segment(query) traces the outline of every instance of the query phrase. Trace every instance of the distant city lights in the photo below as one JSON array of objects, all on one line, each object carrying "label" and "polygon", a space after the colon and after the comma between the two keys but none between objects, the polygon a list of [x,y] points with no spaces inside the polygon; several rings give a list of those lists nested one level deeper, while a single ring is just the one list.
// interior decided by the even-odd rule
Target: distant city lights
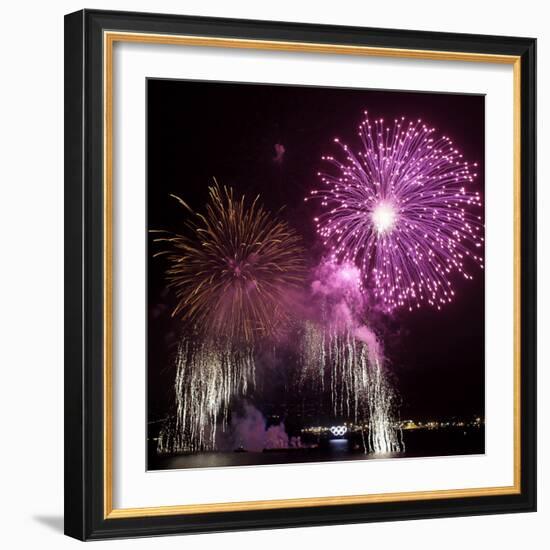
[{"label": "distant city lights", "polygon": [[[423,421],[408,419],[399,421],[392,423],[392,427],[406,431],[424,429],[429,430],[433,430],[455,428],[480,428],[484,423],[484,419],[478,416],[473,419],[466,420],[462,419],[438,420],[431,420]],[[348,433],[368,431],[368,424],[354,423],[347,422],[341,425],[323,426],[312,426],[301,429],[301,433],[320,435],[328,435],[336,437],[342,437]]]}]

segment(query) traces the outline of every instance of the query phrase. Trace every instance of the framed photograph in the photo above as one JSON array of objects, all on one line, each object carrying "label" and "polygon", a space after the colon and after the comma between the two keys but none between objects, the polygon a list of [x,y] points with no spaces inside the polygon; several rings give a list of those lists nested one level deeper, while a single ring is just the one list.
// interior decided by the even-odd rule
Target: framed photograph
[{"label": "framed photograph", "polygon": [[81,540],[529,511],[536,509],[536,382],[535,39],[84,10],[65,17],[65,533]]}]

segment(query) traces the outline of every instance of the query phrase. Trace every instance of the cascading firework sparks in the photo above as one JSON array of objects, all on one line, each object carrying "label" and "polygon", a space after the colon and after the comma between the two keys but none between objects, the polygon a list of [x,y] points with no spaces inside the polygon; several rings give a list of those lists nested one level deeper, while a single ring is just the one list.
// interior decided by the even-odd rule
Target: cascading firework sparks
[{"label": "cascading firework sparks", "polygon": [[309,322],[305,324],[301,360],[302,374],[300,383],[315,382],[317,391],[323,390],[327,376],[334,415],[339,416],[352,417],[356,423],[366,423],[368,434],[365,451],[380,453],[400,452],[405,449],[400,430],[396,425],[396,396],[389,383],[383,367],[383,362],[377,351],[357,338],[349,328],[342,331],[335,330],[334,327],[319,326]]},{"label": "cascading firework sparks", "polygon": [[249,205],[243,196],[236,200],[232,188],[220,187],[216,182],[209,190],[209,201],[204,215],[194,212],[180,197],[175,197],[193,218],[187,224],[187,235],[173,234],[159,238],[155,242],[168,243],[168,249],[157,254],[165,256],[168,261],[167,277],[179,300],[172,316],[181,316],[186,326],[176,359],[175,396],[175,415],[163,428],[157,448],[160,453],[215,449],[217,423],[225,425],[233,398],[246,395],[255,378],[254,353],[255,345],[264,338],[272,338],[288,324],[292,295],[301,285],[306,270],[299,236],[284,222],[272,216],[258,204],[258,197]]},{"label": "cascading firework sparks", "polygon": [[218,421],[221,420],[223,429],[226,422],[232,398],[239,394],[245,395],[249,384],[254,378],[254,359],[252,349],[236,350],[227,341],[215,342],[193,342],[185,338],[180,343],[176,359],[175,396],[175,416],[171,421],[164,425],[160,435],[157,448],[159,453],[187,452],[213,450],[215,446]]},{"label": "cascading firework sparks", "polygon": [[321,263],[316,272],[317,278],[312,285],[312,300],[320,312],[316,321],[305,321],[301,339],[300,370],[299,382],[303,388],[309,387],[316,395],[329,394],[334,416],[353,418],[355,422],[367,427],[368,437],[365,443],[366,451],[377,453],[399,452],[405,449],[400,430],[396,425],[397,407],[397,396],[389,382],[379,342],[374,334],[362,321],[365,316],[366,302],[361,290],[359,269],[351,264],[339,264],[330,261]]},{"label": "cascading firework sparks", "polygon": [[467,279],[472,279],[467,259],[483,268],[483,241],[482,201],[479,192],[471,189],[477,165],[467,162],[448,136],[437,137],[436,130],[421,121],[408,121],[403,117],[394,120],[393,126],[387,126],[382,118],[371,122],[366,111],[365,118],[358,128],[362,148],[356,153],[336,139],[343,151],[341,159],[330,156],[322,157],[336,169],[331,173],[319,173],[324,186],[310,194],[319,199],[324,210],[316,220],[318,233],[330,249],[333,261],[350,262],[360,267],[363,284],[371,286],[383,309],[391,311],[399,307],[420,307],[424,302],[439,309],[455,297],[450,274],[457,272]]}]

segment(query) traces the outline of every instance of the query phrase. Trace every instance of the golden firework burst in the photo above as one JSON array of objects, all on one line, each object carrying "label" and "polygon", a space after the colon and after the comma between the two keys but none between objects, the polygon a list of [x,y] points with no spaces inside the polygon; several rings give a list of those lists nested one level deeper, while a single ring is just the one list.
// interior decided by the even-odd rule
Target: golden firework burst
[{"label": "golden firework burst", "polygon": [[252,342],[261,337],[276,334],[289,318],[293,294],[303,282],[305,271],[304,252],[299,235],[284,221],[266,211],[259,201],[259,196],[249,203],[243,195],[237,199],[232,188],[220,185],[215,181],[210,188],[205,214],[197,213],[179,197],[172,195],[185,209],[190,218],[186,222],[187,234],[170,234],[155,241],[169,244],[168,249],[157,253],[168,260],[167,277],[179,300],[172,315],[179,316],[203,334],[237,342]]}]

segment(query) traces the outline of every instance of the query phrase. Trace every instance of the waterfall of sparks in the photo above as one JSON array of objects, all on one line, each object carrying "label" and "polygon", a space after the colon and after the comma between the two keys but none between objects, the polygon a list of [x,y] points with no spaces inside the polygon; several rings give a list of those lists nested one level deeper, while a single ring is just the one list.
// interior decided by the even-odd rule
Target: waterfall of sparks
[{"label": "waterfall of sparks", "polygon": [[404,446],[401,431],[396,422],[396,395],[388,381],[378,350],[357,338],[350,327],[342,331],[329,326],[323,327],[307,321],[304,328],[304,332],[301,357],[301,384],[311,383],[318,392],[323,390],[326,384],[330,389],[330,397],[334,414],[350,418],[367,429],[368,434],[365,451],[379,454],[404,451]]},{"label": "waterfall of sparks", "polygon": [[483,269],[482,247],[483,243],[482,201],[478,191],[472,189],[477,163],[469,164],[448,136],[438,137],[435,129],[418,120],[395,119],[393,126],[385,126],[383,118],[371,121],[365,111],[365,118],[358,128],[361,144],[360,150],[355,152],[335,139],[342,149],[340,159],[330,156],[322,157],[334,167],[331,173],[319,173],[324,186],[310,193],[320,201],[324,211],[316,220],[318,233],[329,248],[334,261],[349,262],[360,267],[363,284],[370,284],[383,309],[389,312],[400,307],[414,308],[426,303],[438,309],[452,301],[455,294],[450,275],[456,271],[467,279],[473,279],[468,269],[477,263]]},{"label": "waterfall of sparks", "polygon": [[359,269],[350,263],[336,263],[330,259],[321,262],[315,273],[317,279],[311,284],[312,293],[311,302],[317,311],[316,320],[305,321],[301,341],[300,368],[300,387],[310,389],[315,395],[328,395],[335,416],[352,419],[368,433],[365,443],[365,451],[377,453],[400,452],[404,448],[400,430],[396,421],[398,409],[397,396],[390,384],[379,342],[374,333],[364,323],[368,307],[367,301],[361,285],[361,274]]},{"label": "waterfall of sparks", "polygon": [[215,449],[217,427],[219,423],[225,428],[231,402],[235,395],[245,395],[249,385],[254,379],[254,361],[252,348],[237,349],[224,342],[207,342],[195,343],[183,338],[179,347],[176,360],[176,375],[174,387],[176,404],[175,417],[163,427],[158,442],[157,451],[162,454],[169,453],[211,450]]},{"label": "waterfall of sparks", "polygon": [[220,186],[216,181],[209,189],[209,199],[204,213],[195,212],[181,198],[174,196],[187,214],[184,233],[176,234],[162,231],[156,242],[164,244],[164,249],[154,255],[164,257],[168,264],[166,274],[170,287],[176,292],[177,304],[171,315],[181,317],[185,328],[176,361],[175,398],[176,412],[162,430],[157,447],[159,453],[214,449],[218,422],[225,426],[232,400],[246,395],[248,387],[255,382],[254,349],[259,341],[276,336],[286,329],[291,318],[292,302],[291,297],[300,287],[305,271],[301,238],[285,221],[265,210],[257,198],[248,202],[245,196],[237,196],[231,187]]}]

